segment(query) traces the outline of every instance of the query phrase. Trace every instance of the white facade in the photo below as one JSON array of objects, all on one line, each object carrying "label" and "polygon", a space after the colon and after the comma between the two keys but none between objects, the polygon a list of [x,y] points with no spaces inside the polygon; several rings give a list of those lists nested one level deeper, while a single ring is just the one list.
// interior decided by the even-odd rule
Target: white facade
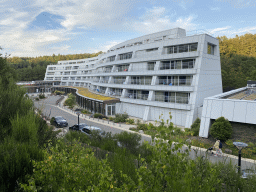
[{"label": "white facade", "polygon": [[252,124],[256,124],[256,91],[252,89],[249,89],[246,87],[238,89],[204,99],[203,109],[201,118],[201,122],[199,136],[203,137],[208,138],[209,134],[209,130],[211,125],[211,121],[218,118],[222,116],[230,121],[244,123]]},{"label": "white facade", "polygon": [[126,112],[131,116],[142,118],[145,120],[159,120],[159,115],[163,114],[163,118],[167,121],[170,111],[172,116],[172,122],[177,125],[189,128],[196,118],[201,116],[202,106],[204,98],[214,95],[222,93],[222,86],[219,47],[219,40],[207,34],[203,34],[190,36],[186,36],[186,30],[179,28],[174,29],[168,30],[144,36],[121,43],[111,48],[108,52],[93,58],[76,60],[60,61],[55,65],[49,65],[46,71],[45,80],[50,81],[60,81],[62,86],[75,86],[88,87],[91,91],[95,91],[110,96],[119,97],[121,102],[116,108],[116,113],[122,113]]}]

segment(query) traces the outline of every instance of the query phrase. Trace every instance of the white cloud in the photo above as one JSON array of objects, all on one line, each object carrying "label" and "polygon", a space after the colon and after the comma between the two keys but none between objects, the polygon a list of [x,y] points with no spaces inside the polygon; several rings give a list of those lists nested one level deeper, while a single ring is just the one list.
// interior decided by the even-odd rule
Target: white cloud
[{"label": "white cloud", "polygon": [[254,26],[242,28],[235,29],[230,26],[225,26],[227,27],[219,28],[218,28],[210,30],[209,31],[215,35],[213,36],[224,36],[224,35],[230,38],[234,37],[236,35],[242,35],[246,33],[256,33],[256,26]]},{"label": "white cloud", "polygon": [[245,8],[250,7],[248,8],[253,7],[254,7],[256,2],[255,0],[219,0],[217,1],[227,2],[231,4],[231,6],[233,6],[235,8]]},{"label": "white cloud", "polygon": [[[62,43],[65,41],[78,35],[78,33],[75,29],[79,28],[83,30],[94,28],[98,30],[103,29],[118,29],[126,19],[125,15],[134,4],[135,3],[128,0],[122,0],[118,1],[114,0],[86,0],[88,1],[80,0],[29,0],[25,1],[15,1],[17,2],[8,1],[8,3],[0,5],[1,9],[0,11],[1,15],[0,22],[0,46],[9,51],[14,56],[35,56],[45,54],[52,55],[53,51],[57,51],[52,46],[56,43]],[[37,28],[32,31],[28,29],[29,26],[38,15],[43,12],[45,12],[63,17],[64,19],[58,21],[65,29],[45,30],[41,28]],[[59,51],[67,51],[71,48],[67,46]],[[108,49],[103,46],[99,48]]]},{"label": "white cloud", "polygon": [[135,21],[133,25],[133,29],[142,33],[146,34],[169,29],[177,27],[179,27],[183,28],[187,30],[193,30],[196,28],[196,24],[192,22],[195,17],[196,16],[191,15],[187,17],[180,17],[176,19],[172,19],[175,15],[175,11],[173,15],[167,15],[167,12],[165,8],[161,7],[155,7],[152,9],[147,10],[146,14],[141,17],[139,21]]},{"label": "white cloud", "polygon": [[231,28],[231,26],[225,26],[227,27],[217,28],[214,29],[208,31],[213,34],[217,32],[223,31],[227,29]]},{"label": "white cloud", "polygon": [[210,10],[215,11],[220,11],[221,10],[220,7],[211,7]]},{"label": "white cloud", "polygon": [[114,41],[110,41],[99,45],[98,48],[94,49],[90,49],[87,51],[96,53],[100,51],[106,52],[112,47],[118,44],[123,42],[123,40],[121,41],[122,40],[118,40]]}]

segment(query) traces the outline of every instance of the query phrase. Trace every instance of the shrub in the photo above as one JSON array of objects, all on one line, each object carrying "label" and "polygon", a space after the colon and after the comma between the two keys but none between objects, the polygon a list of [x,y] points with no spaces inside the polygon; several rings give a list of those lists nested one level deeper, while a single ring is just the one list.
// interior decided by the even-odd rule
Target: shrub
[{"label": "shrub", "polygon": [[199,134],[200,124],[200,120],[198,117],[191,126],[191,131],[193,132],[193,136],[198,136]]},{"label": "shrub", "polygon": [[115,134],[115,138],[120,142],[122,146],[128,149],[129,151],[134,152],[136,151],[136,147],[137,149],[140,145],[141,137],[141,135],[132,133],[129,133],[125,131],[118,134]]},{"label": "shrub", "polygon": [[39,101],[39,98],[37,97],[34,99],[37,101]]},{"label": "shrub", "polygon": [[70,107],[68,108],[73,108],[76,103],[76,99],[75,94],[74,96],[71,92],[69,95],[68,93],[68,99],[66,99],[66,102],[65,100],[64,105]]},{"label": "shrub", "polygon": [[102,114],[98,113],[95,113],[94,116],[94,118],[104,119],[103,118],[107,119],[107,117]]},{"label": "shrub", "polygon": [[109,117],[109,120],[112,121],[115,119],[113,117]]},{"label": "shrub", "polygon": [[144,131],[148,130],[148,128],[147,124],[140,124],[138,125],[137,126],[138,131],[139,130],[143,130]]},{"label": "shrub", "polygon": [[210,134],[215,138],[217,138],[221,140],[225,141],[231,137],[232,131],[232,127],[229,121],[223,117],[219,117],[219,118],[215,120],[215,121],[211,127],[210,130]]},{"label": "shrub", "polygon": [[81,113],[86,114],[91,114],[91,112],[89,112],[89,111],[84,109],[84,110],[81,111]]},{"label": "shrub", "polygon": [[128,117],[129,117],[127,113],[123,113],[125,114],[116,114],[115,117],[114,122],[116,123],[121,122],[125,122]]},{"label": "shrub", "polygon": [[126,122],[129,124],[134,124],[134,119],[126,119]]},{"label": "shrub", "polygon": [[55,90],[54,94],[58,95],[62,95],[66,92]]},{"label": "shrub", "polygon": [[50,124],[53,125],[54,120],[55,122],[55,117],[52,117],[50,121]]},{"label": "shrub", "polygon": [[39,95],[39,99],[44,99],[45,97],[46,96],[42,93],[40,94]]}]

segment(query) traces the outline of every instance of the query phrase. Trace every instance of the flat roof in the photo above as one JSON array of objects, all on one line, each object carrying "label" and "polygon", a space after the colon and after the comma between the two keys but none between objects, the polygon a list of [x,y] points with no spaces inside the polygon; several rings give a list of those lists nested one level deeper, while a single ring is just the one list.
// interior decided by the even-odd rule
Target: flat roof
[{"label": "flat roof", "polygon": [[101,95],[94,93],[91,92],[87,89],[89,88],[77,87],[68,87],[70,88],[74,88],[78,90],[78,94],[79,94],[86,97],[94,99],[103,101],[110,100],[117,100],[117,98],[110,97]]}]

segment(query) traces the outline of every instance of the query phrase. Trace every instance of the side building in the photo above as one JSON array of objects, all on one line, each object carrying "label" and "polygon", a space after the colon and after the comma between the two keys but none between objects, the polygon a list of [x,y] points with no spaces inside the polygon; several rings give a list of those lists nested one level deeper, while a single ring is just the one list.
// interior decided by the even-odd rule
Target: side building
[{"label": "side building", "polygon": [[234,90],[220,94],[211,97],[205,98],[203,106],[203,110],[201,120],[199,136],[202,137],[208,138],[209,134],[209,130],[214,120],[222,116],[229,120],[229,121],[243,123],[252,124],[256,124],[256,81],[247,81],[247,87],[245,87]]},{"label": "side building", "polygon": [[[204,98],[214,95],[222,93],[222,88],[221,71],[219,49],[219,40],[207,34],[198,34],[191,36],[186,36],[186,30],[179,28],[176,28],[164,31],[147,35],[123,42],[113,47],[105,53],[93,58],[64,61],[60,61],[55,65],[48,65],[44,81],[59,81],[60,86],[84,87],[95,93],[113,97],[118,97],[121,101],[115,104],[115,109],[114,113],[128,113],[128,115],[140,118],[144,120],[158,120],[161,113],[164,120],[169,119],[169,112],[171,112],[172,118],[172,122],[176,125],[186,127],[190,127],[193,122],[196,118],[201,116],[203,102]],[[108,113],[107,108],[104,113],[113,115],[113,113]]]}]

